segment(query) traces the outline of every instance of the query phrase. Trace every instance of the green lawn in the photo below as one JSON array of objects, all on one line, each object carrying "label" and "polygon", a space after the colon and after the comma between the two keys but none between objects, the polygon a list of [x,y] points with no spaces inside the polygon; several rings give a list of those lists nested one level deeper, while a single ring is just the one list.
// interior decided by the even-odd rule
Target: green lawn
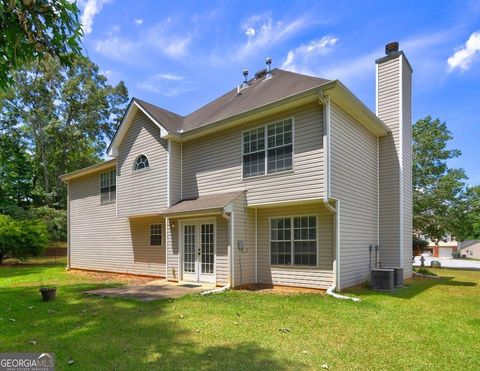
[{"label": "green lawn", "polygon": [[[0,268],[0,351],[23,351],[56,352],[57,369],[97,370],[150,369],[205,369],[244,370],[318,369],[326,363],[330,369],[401,369],[480,370],[480,272],[441,269],[434,271],[443,278],[436,280],[419,279],[393,294],[388,294],[359,290],[350,293],[362,298],[362,302],[342,301],[316,294],[297,294],[283,295],[261,292],[234,291],[205,297],[194,295],[173,301],[141,302],[83,296],[82,291],[103,285],[119,284],[115,280],[100,283],[85,275],[66,271],[59,263],[51,265],[17,266]],[[38,286],[41,282],[57,284],[57,301],[45,303],[39,300]],[[70,358],[75,362],[71,365],[66,364]]]}]

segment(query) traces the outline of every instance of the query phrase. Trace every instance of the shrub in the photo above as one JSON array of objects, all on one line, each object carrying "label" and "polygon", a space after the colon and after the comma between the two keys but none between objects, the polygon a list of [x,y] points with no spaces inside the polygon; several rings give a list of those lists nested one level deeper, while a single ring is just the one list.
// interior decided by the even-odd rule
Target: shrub
[{"label": "shrub", "polygon": [[43,223],[39,221],[22,221],[16,220],[6,215],[0,215],[0,265],[5,257],[13,257],[21,260],[25,260],[30,256],[39,256],[46,248],[49,241],[47,229]]}]

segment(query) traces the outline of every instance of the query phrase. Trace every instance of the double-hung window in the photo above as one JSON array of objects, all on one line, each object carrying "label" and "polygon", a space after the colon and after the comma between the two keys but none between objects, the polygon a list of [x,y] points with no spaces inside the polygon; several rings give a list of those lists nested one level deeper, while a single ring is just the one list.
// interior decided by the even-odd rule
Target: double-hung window
[{"label": "double-hung window", "polygon": [[317,220],[316,216],[300,216],[296,217],[270,218],[270,243],[271,265],[290,265],[313,266],[317,266]]},{"label": "double-hung window", "polygon": [[151,225],[150,226],[150,246],[160,246],[162,245],[161,240],[162,242],[162,225],[160,224],[153,224]]},{"label": "double-hung window", "polygon": [[114,202],[116,199],[116,170],[112,170],[107,172],[101,173],[100,180],[100,194],[101,204],[105,203]]},{"label": "double-hung window", "polygon": [[292,169],[293,159],[293,124],[292,119],[287,119],[249,130],[243,133],[243,177],[246,178],[254,176],[274,173]]}]

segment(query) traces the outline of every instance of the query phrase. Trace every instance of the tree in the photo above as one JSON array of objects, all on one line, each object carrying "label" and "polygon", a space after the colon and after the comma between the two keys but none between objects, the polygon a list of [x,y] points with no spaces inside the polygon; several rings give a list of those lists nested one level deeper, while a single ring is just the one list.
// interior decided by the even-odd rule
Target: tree
[{"label": "tree", "polygon": [[434,240],[439,240],[450,232],[451,224],[449,211],[457,204],[467,178],[463,169],[453,169],[448,167],[447,160],[461,156],[460,150],[447,149],[447,143],[453,138],[445,123],[427,116],[426,118],[418,120],[413,127],[413,222],[414,230],[419,231],[424,235]]},{"label": "tree", "polygon": [[28,144],[28,151],[32,154],[33,168],[33,183],[35,191],[33,197],[36,205],[47,205],[57,207],[65,207],[65,187],[58,178],[61,174],[94,164],[103,156],[107,141],[111,139],[122,117],[128,98],[128,93],[123,81],[115,86],[109,85],[105,76],[99,73],[98,67],[84,56],[75,58],[71,67],[65,68],[55,59],[50,58],[27,69],[21,70],[14,74],[14,89],[4,93],[4,98],[0,106],[0,124],[4,127],[6,132],[18,131]]},{"label": "tree", "polygon": [[56,57],[64,67],[71,65],[73,56],[81,53],[80,39],[83,34],[78,18],[79,10],[75,2],[68,0],[0,0],[0,91],[3,90],[13,82],[12,72],[33,61],[40,62],[47,56]]},{"label": "tree", "polygon": [[45,225],[38,221],[19,221],[5,215],[0,215],[0,264],[2,264],[4,257],[10,257],[25,260],[30,256],[39,256],[46,248],[49,241],[47,231]]},{"label": "tree", "polygon": [[26,149],[26,144],[19,135],[14,132],[8,135],[0,126],[0,212],[6,208],[15,206],[26,207],[32,202],[31,198],[33,187],[32,180],[33,174],[33,170],[30,156]]},{"label": "tree", "polygon": [[427,249],[429,244],[428,241],[422,239],[416,236],[413,236],[412,242],[413,250],[414,255],[417,255]]},{"label": "tree", "polygon": [[472,186],[463,191],[459,198],[459,201],[449,210],[448,219],[450,222],[449,228],[451,232],[459,241],[480,239],[480,186]]}]

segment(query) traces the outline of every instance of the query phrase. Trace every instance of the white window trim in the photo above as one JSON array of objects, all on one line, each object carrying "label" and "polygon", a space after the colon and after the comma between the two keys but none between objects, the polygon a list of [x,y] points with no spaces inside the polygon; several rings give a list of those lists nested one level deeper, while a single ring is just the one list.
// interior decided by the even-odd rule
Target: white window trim
[{"label": "white window trim", "polygon": [[[142,153],[135,157],[132,168],[132,172],[137,173],[138,173],[150,170],[151,164],[151,162],[149,158],[146,154]],[[137,161],[141,156],[145,156],[147,159],[149,166],[141,169],[135,169]]]},{"label": "white window trim", "polygon": [[[151,223],[149,226],[149,246],[153,248],[163,247],[163,230],[162,223]],[[152,245],[151,243],[152,229],[151,229],[153,225],[159,225],[160,227],[160,244],[158,245]]]},{"label": "white window trim", "polygon": [[[106,171],[100,172],[99,177],[99,204],[102,205],[106,205],[116,203],[117,195],[117,179],[118,177],[116,171],[116,167],[115,169],[111,169]],[[111,196],[110,189],[109,192],[109,201],[105,202],[102,202],[101,196],[102,184],[102,175],[106,173],[110,174],[110,173],[114,171],[115,171],[115,186],[116,188],[115,195],[116,193],[115,200],[110,200]],[[109,183],[109,189],[111,185]]]},{"label": "white window trim", "polygon": [[[241,180],[246,181],[252,179],[269,176],[273,176],[278,174],[293,173],[295,168],[295,123],[294,116],[284,118],[275,120],[268,123],[263,124],[259,125],[246,129],[241,132]],[[290,119],[292,122],[292,165],[291,169],[287,169],[271,173],[268,173],[268,150],[271,148],[268,148],[268,132],[267,127],[270,125],[275,124],[281,121],[285,121]],[[244,133],[257,129],[263,127],[264,127],[264,140],[265,146],[264,150],[265,154],[265,166],[264,173],[246,177],[244,175],[243,157],[244,155]],[[270,149],[278,148],[284,146],[276,146]]]},{"label": "white window trim", "polygon": [[[282,268],[302,268],[318,269],[319,263],[319,214],[300,214],[302,215],[297,215],[275,216],[269,217],[268,222],[269,228],[268,226],[269,255],[269,264],[271,267]],[[316,265],[300,265],[294,264],[294,224],[293,219],[299,217],[316,217]],[[291,245],[291,264],[272,264],[271,261],[271,219],[284,219],[286,218],[291,219],[291,228],[292,228],[290,241]]]}]

